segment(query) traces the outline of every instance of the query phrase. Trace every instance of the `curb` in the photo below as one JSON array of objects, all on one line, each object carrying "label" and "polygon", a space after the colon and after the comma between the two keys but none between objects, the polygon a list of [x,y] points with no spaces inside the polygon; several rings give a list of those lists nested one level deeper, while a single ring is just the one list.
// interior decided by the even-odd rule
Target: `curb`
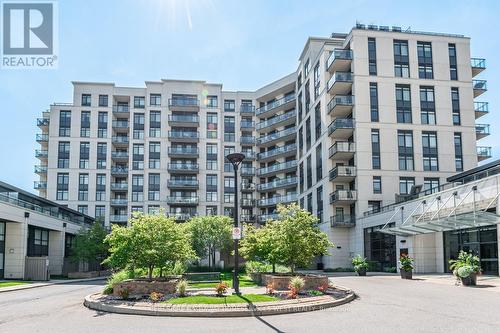
[{"label": "curb", "polygon": [[11,287],[0,288],[0,293],[11,292],[23,290],[43,287],[63,284],[67,284],[83,282],[91,281],[104,280],[108,278],[109,277],[97,277],[93,278],[83,279],[61,280],[56,282],[50,282],[36,283],[16,286],[12,286],[12,287],[12,289],[7,289]]},{"label": "curb", "polygon": [[132,315],[183,317],[243,317],[262,316],[286,314],[321,310],[342,305],[350,302],[356,298],[355,293],[346,288],[336,286],[335,288],[345,291],[349,293],[346,297],[339,299],[326,299],[321,296],[315,298],[305,299],[305,302],[293,302],[285,301],[256,303],[251,307],[244,303],[227,305],[222,308],[215,305],[202,305],[198,306],[157,304],[135,305],[128,305],[118,301],[111,301],[103,302],[94,299],[102,294],[98,293],[92,294],[86,296],[83,303],[87,308],[104,312]]}]

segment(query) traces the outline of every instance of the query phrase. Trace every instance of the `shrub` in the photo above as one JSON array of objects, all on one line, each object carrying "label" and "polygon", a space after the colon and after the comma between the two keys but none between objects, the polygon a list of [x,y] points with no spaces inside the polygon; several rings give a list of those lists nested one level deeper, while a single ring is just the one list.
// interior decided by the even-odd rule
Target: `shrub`
[{"label": "shrub", "polygon": [[129,295],[129,289],[127,288],[123,288],[125,289],[120,290],[120,293],[119,294],[122,299],[128,299]]},{"label": "shrub", "polygon": [[149,296],[150,301],[152,301],[154,303],[158,302],[162,300],[164,296],[164,294],[157,292],[151,292]]},{"label": "shrub", "polygon": [[351,261],[355,271],[358,272],[363,269],[367,269],[369,266],[367,262],[366,258],[360,257],[362,256],[358,254],[358,255],[352,258]]},{"label": "shrub", "polygon": [[408,272],[413,270],[413,258],[410,257],[406,254],[402,254],[400,257],[400,259],[401,269]]},{"label": "shrub", "polygon": [[457,269],[457,275],[461,278],[466,278],[470,276],[474,271],[473,267],[471,266],[463,266]]},{"label": "shrub", "polygon": [[297,292],[297,293],[301,291],[303,288],[305,284],[305,280],[302,278],[297,276],[290,279],[289,286],[290,289],[294,288]]},{"label": "shrub", "polygon": [[186,291],[188,284],[189,283],[185,280],[180,280],[177,284],[176,289],[180,297],[185,297],[186,295]]},{"label": "shrub", "polygon": [[312,296],[320,296],[324,294],[324,293],[319,290],[308,290],[307,293],[308,294]]},{"label": "shrub", "polygon": [[479,263],[479,257],[474,255],[470,252],[468,253],[464,251],[460,251],[460,252],[457,259],[455,260],[450,260],[449,262],[450,266],[450,270],[452,270],[455,275],[458,275],[458,271],[461,267],[468,266],[472,268],[472,272],[475,273],[480,273],[481,269]]},{"label": "shrub", "polygon": [[103,291],[104,294],[111,294],[113,291],[113,285],[121,282],[125,280],[130,279],[135,277],[135,273],[133,271],[127,270],[120,270],[122,271],[115,272],[112,276],[107,279],[107,283],[105,288]]},{"label": "shrub", "polygon": [[221,282],[216,285],[215,290],[217,294],[217,296],[222,296],[227,292],[228,286],[225,282]]},{"label": "shrub", "polygon": [[271,265],[266,264],[256,261],[249,261],[245,263],[245,267],[246,273],[254,273],[267,272],[271,270],[272,269]]}]

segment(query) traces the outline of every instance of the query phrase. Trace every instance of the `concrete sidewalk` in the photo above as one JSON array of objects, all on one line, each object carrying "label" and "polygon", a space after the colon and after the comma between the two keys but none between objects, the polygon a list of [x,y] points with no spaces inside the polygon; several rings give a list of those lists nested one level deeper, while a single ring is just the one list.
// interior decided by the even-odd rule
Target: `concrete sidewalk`
[{"label": "concrete sidewalk", "polygon": [[[29,289],[42,287],[55,285],[75,283],[92,281],[103,280],[107,279],[109,277],[95,277],[97,278],[75,279],[55,280],[51,280],[43,282],[36,282],[23,284],[7,287],[0,288],[0,293]],[[14,280],[2,280],[1,282],[14,282]],[[22,282],[27,282],[26,280]]]}]

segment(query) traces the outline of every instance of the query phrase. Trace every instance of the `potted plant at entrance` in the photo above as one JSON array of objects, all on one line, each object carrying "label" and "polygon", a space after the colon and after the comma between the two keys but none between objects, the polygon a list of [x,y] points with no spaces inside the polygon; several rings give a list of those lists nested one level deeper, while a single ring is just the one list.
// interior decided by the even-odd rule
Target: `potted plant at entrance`
[{"label": "potted plant at entrance", "polygon": [[412,279],[413,262],[413,258],[410,257],[406,254],[402,254],[400,257],[400,270],[401,278],[404,279]]},{"label": "potted plant at entrance", "polygon": [[358,253],[358,255],[352,258],[351,261],[355,271],[359,276],[366,276],[366,273],[367,269],[369,266],[366,259],[366,258],[361,257]]},{"label": "potted plant at entrance", "polygon": [[454,275],[460,280],[462,286],[475,286],[477,283],[477,275],[481,273],[481,269],[479,263],[479,257],[472,254],[464,251],[460,251],[457,260],[449,260],[450,266],[450,270],[452,270]]}]

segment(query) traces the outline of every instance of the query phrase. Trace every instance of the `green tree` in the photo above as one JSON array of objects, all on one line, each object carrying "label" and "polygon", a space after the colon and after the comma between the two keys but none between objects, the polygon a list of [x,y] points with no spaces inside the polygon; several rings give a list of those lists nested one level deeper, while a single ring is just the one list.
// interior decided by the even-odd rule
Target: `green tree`
[{"label": "green tree", "polygon": [[217,251],[220,252],[229,249],[232,243],[232,219],[226,216],[201,216],[192,218],[188,223],[188,227],[192,236],[192,242],[193,248],[198,257],[203,258],[208,256],[209,267],[215,267],[215,256]]},{"label": "green tree", "polygon": [[70,250],[70,260],[77,263],[83,261],[88,263],[97,261],[100,263],[108,254],[108,246],[104,241],[107,235],[107,232],[103,226],[101,221],[97,220],[92,225],[90,228],[81,228],[76,235],[72,246]]},{"label": "green tree", "polygon": [[279,256],[280,254],[277,248],[277,235],[273,230],[274,223],[280,223],[276,221],[268,221],[270,222],[260,228],[256,228],[250,225],[245,227],[244,232],[244,236],[240,242],[240,253],[243,258],[254,261],[264,262],[272,265],[273,274],[275,272],[276,264],[280,263]]},{"label": "green tree", "polygon": [[138,268],[147,269],[149,279],[153,278],[153,270],[160,267],[160,272],[166,267],[173,267],[177,261],[183,263],[196,257],[191,245],[191,236],[187,229],[183,225],[175,223],[174,218],[167,218],[162,210],[160,213],[153,215],[136,214],[130,221],[130,227],[113,226],[110,234],[106,237],[106,241],[109,245],[110,256],[103,262],[109,264],[113,267],[121,269],[131,269]]}]

